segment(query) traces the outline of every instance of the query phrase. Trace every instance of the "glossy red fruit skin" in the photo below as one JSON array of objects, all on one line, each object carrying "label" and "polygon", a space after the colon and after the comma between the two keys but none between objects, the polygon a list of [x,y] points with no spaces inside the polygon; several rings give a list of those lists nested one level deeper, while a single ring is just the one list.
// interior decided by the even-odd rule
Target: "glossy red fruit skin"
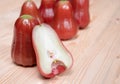
[{"label": "glossy red fruit skin", "polygon": [[90,18],[89,9],[89,0],[70,0],[71,3],[73,7],[74,11],[74,16],[78,23],[80,28],[84,28],[87,27],[90,22]]},{"label": "glossy red fruit skin", "polygon": [[67,1],[58,1],[58,3],[56,3],[55,8],[54,10],[55,14],[54,18],[50,25],[52,26],[57,33],[60,39],[63,40],[67,40],[72,38],[76,36],[78,29],[78,25],[75,19],[74,19],[72,6],[70,2],[66,0]]},{"label": "glossy red fruit skin", "polygon": [[57,0],[42,0],[41,3],[40,7],[39,8],[39,14],[42,18],[44,22],[44,23],[48,23],[48,24],[53,20],[54,14],[54,8],[56,1]]},{"label": "glossy red fruit skin", "polygon": [[32,30],[34,26],[39,24],[39,23],[35,18],[31,16],[32,17],[28,19],[20,17],[16,20],[14,27],[14,35],[13,39],[12,48],[11,55],[13,62],[19,65],[26,66],[32,66],[36,64],[36,56],[33,48],[32,41]]},{"label": "glossy red fruit skin", "polygon": [[30,0],[28,0],[24,2],[21,8],[21,11],[20,16],[26,14],[28,14],[34,17],[38,20],[38,21],[40,25],[43,21],[40,15],[39,14],[38,8],[37,7],[34,1]]}]

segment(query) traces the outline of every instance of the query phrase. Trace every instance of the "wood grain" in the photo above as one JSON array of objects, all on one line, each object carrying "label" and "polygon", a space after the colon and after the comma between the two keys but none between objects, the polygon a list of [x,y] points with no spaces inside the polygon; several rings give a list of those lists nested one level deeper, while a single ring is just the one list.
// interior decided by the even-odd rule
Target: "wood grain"
[{"label": "wood grain", "polygon": [[[17,18],[18,17],[20,12],[20,8],[22,4],[25,0],[3,0],[0,4],[0,31],[1,29],[0,38],[0,84],[120,84],[120,0],[90,0],[90,9],[91,21],[89,25],[86,29],[82,30],[79,30],[78,35],[77,37],[71,40],[66,41],[62,41],[66,47],[72,54],[74,58],[74,64],[71,70],[64,73],[52,79],[47,80],[42,78],[39,73],[36,66],[35,67],[27,68],[17,66],[12,62],[11,57],[11,46],[13,35],[13,33],[14,23]],[[38,7],[40,4],[40,0],[34,0]]]}]

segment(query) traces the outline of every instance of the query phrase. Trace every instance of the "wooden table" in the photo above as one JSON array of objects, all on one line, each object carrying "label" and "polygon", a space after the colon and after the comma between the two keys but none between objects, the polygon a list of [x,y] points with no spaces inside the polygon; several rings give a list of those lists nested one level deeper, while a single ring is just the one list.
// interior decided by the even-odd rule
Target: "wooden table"
[{"label": "wooden table", "polygon": [[[74,64],[71,70],[67,72],[52,79],[47,80],[42,78],[39,73],[36,66],[35,67],[27,68],[22,67],[14,65],[11,59],[11,45],[13,36],[13,32],[14,24],[15,21],[19,15],[20,11],[20,8],[22,4],[25,0],[4,0],[0,2],[0,84],[120,84],[120,0],[90,0],[90,9],[91,21],[89,25],[86,29],[80,30],[79,30],[77,38],[68,41],[64,41],[63,43],[72,54],[74,58]],[[34,0],[37,4],[38,7],[40,2],[39,0]]]}]

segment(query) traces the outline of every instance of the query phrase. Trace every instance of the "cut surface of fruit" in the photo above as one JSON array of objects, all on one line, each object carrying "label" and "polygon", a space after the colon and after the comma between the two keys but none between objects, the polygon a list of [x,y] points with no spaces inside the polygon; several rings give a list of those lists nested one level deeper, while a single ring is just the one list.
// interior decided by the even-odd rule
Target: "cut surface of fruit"
[{"label": "cut surface of fruit", "polygon": [[36,54],[37,58],[37,62],[38,68],[42,76],[43,75],[45,77],[49,78],[54,77],[54,76],[63,72],[67,69],[68,69],[72,66],[73,62],[73,59],[70,53],[69,52],[64,46],[58,37],[56,33],[49,25],[45,24],[40,24],[42,25],[36,26],[35,26],[34,30],[33,28],[32,38],[33,44]]}]

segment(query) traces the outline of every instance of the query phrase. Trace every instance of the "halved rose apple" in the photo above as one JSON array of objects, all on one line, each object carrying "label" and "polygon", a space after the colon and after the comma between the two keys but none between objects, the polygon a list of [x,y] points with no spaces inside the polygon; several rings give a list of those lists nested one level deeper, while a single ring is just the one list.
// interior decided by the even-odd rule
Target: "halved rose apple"
[{"label": "halved rose apple", "polygon": [[46,78],[51,78],[61,73],[70,68],[71,68],[71,67],[73,63],[73,59],[70,53],[69,52],[64,46],[58,37],[56,33],[49,25],[45,24],[40,24],[42,25],[38,25],[34,27],[32,34],[32,40],[35,52],[36,53],[37,63],[38,68],[41,75]]}]

